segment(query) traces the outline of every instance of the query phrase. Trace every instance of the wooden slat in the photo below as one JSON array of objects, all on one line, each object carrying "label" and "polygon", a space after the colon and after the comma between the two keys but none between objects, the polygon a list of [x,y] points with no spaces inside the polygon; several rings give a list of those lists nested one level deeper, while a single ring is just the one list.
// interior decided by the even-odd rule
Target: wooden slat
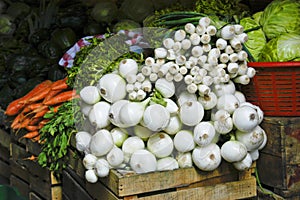
[{"label": "wooden slat", "polygon": [[11,172],[9,163],[5,162],[1,160],[0,161],[0,176],[7,178],[11,177],[10,176],[10,174]]},{"label": "wooden slat", "polygon": [[11,175],[10,178],[10,185],[14,187],[19,191],[22,196],[28,198],[29,193],[30,189],[29,188],[29,184],[23,180],[13,175]]},{"label": "wooden slat", "polygon": [[7,132],[1,129],[0,130],[0,146],[2,146],[6,148],[7,149],[9,149],[9,146],[11,139],[10,133]]},{"label": "wooden slat", "polygon": [[70,174],[65,170],[64,169],[62,176],[63,174],[62,183],[62,187],[65,195],[69,197],[67,198],[74,199],[78,199],[91,200],[93,199],[88,193],[82,185],[81,185],[73,178],[71,174]]},{"label": "wooden slat", "polygon": [[257,165],[260,179],[263,184],[272,188],[276,193],[284,196],[285,197],[293,196],[299,194],[300,194],[300,117],[265,117],[262,124],[263,129],[265,130],[268,138],[268,142],[264,149],[262,149],[260,153],[260,157],[257,162]]},{"label": "wooden slat", "polygon": [[[235,178],[236,181],[239,180],[239,172],[230,164],[224,161],[219,168],[211,172],[206,172],[198,170],[194,167],[190,168],[182,169],[160,172],[156,172],[144,174],[121,174],[115,170],[111,170],[109,176],[106,178],[101,178],[100,181],[94,184],[87,183],[86,186],[88,192],[96,193],[92,190],[98,191],[97,188],[102,184],[114,192],[118,197],[130,196],[145,193],[186,186],[213,178],[221,177],[221,179],[227,175]],[[248,173],[251,174],[250,170]]]}]

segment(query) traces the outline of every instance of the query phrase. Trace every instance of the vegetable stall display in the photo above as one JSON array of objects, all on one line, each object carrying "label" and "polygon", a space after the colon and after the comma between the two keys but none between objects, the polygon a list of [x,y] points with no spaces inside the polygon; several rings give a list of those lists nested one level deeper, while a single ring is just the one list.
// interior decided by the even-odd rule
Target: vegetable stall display
[{"label": "vegetable stall display", "polygon": [[[206,1],[198,1],[195,12],[171,12],[166,8],[168,14],[154,13],[159,16],[152,21],[152,17],[143,19],[145,29],[138,29],[138,33],[122,30],[116,34],[110,33],[83,38],[74,46],[78,52],[68,51],[61,60],[66,68],[66,78],[57,81],[66,87],[59,91],[54,88],[56,82],[47,80],[28,93],[12,102],[5,112],[15,119],[12,128],[15,132],[28,131],[35,126],[36,136],[25,137],[39,141],[42,150],[38,157],[32,157],[41,165],[60,174],[67,164],[66,155],[71,137],[75,137],[77,150],[82,153],[81,158],[86,171],[87,182],[96,182],[98,178],[107,176],[110,169],[120,169],[143,173],[176,169],[194,166],[204,171],[213,171],[223,162],[230,162],[237,170],[247,170],[259,156],[259,151],[266,145],[267,137],[260,125],[263,118],[263,111],[257,106],[246,101],[244,94],[238,90],[238,85],[247,85],[255,74],[255,70],[247,65],[249,55],[244,46],[248,39],[248,35],[236,20],[244,16],[249,16],[248,12],[240,12],[239,1],[230,1],[230,8],[223,9],[226,5],[218,0],[218,7],[211,6],[210,13],[201,13]],[[58,28],[51,34],[54,44],[65,49],[73,43],[66,39],[75,40],[71,30]],[[32,100],[28,97],[44,84],[48,86],[38,95],[42,98]],[[94,5],[93,18],[101,23],[105,18],[99,17],[101,7]],[[46,99],[57,100],[57,95],[61,95],[60,102],[48,104]],[[74,10],[60,14],[68,17]],[[147,27],[153,25],[158,28],[147,31]],[[115,5],[108,3],[107,6],[115,11]],[[123,38],[129,35],[133,37],[124,42]],[[18,109],[10,114],[13,104]],[[54,12],[51,3],[47,9]],[[118,24],[120,29],[124,28],[124,24]],[[61,19],[60,24],[69,24]],[[139,27],[137,23],[128,26]],[[33,117],[37,113],[41,115],[37,118]],[[64,36],[58,37],[66,33],[71,37]],[[160,31],[163,26],[167,31]]]},{"label": "vegetable stall display", "polygon": [[229,162],[239,170],[248,169],[259,156],[259,150],[265,146],[267,138],[264,130],[260,127],[263,117],[263,111],[257,106],[246,101],[245,96],[237,89],[236,85],[241,84],[246,85],[255,74],[255,70],[247,65],[247,54],[243,49],[243,45],[247,40],[247,34],[243,32],[243,27],[238,24],[227,24],[220,28],[213,25],[213,21],[208,17],[201,17],[196,25],[187,22],[182,29],[175,30],[162,39],[160,46],[154,48],[152,56],[146,56],[143,61],[129,56],[121,59],[111,68],[107,71],[104,64],[100,77],[94,81],[86,81],[93,84],[85,85],[79,84],[80,88],[76,88],[80,96],[80,109],[84,117],[84,121],[77,131],[75,138],[77,150],[83,153],[83,163],[86,169],[86,179],[90,182],[97,182],[98,178],[107,176],[110,168],[130,170],[136,173],[146,173],[156,171],[172,170],[182,167],[190,167],[194,166],[204,171],[211,171],[217,168],[221,162]]}]

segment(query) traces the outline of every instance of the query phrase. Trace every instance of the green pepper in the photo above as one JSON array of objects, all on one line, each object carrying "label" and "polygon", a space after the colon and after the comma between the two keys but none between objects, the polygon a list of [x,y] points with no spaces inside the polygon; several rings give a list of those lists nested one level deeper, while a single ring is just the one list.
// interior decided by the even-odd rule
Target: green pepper
[{"label": "green pepper", "polygon": [[52,32],[51,37],[51,42],[55,43],[57,45],[63,50],[65,50],[73,45],[77,40],[77,38],[75,32],[70,28],[64,28],[60,29],[56,29]]},{"label": "green pepper", "polygon": [[29,14],[31,9],[30,6],[25,3],[21,2],[16,2],[11,4],[10,4],[7,10],[7,14],[13,18],[13,19],[20,18],[24,18]]},{"label": "green pepper", "polygon": [[42,41],[49,40],[50,36],[49,35],[49,30],[45,28],[41,28],[34,31],[34,32],[29,35],[28,39],[30,43],[36,46],[42,42]]},{"label": "green pepper", "polygon": [[50,41],[44,41],[38,45],[38,49],[39,53],[47,58],[51,59],[55,59],[59,58],[62,54],[62,50],[60,46],[57,44]]}]

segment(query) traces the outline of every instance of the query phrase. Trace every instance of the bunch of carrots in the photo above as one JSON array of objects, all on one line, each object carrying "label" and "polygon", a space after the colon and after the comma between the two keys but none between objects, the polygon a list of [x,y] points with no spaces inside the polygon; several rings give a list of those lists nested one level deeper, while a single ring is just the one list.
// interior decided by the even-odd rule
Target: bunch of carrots
[{"label": "bunch of carrots", "polygon": [[35,142],[40,140],[39,130],[50,120],[42,118],[46,113],[51,111],[56,112],[62,103],[79,97],[76,93],[76,91],[68,86],[66,82],[67,78],[65,78],[53,82],[49,80],[45,80],[36,86],[24,96],[11,102],[7,107],[5,113],[8,116],[15,116],[11,124],[11,128],[16,131],[18,131],[21,129],[26,129],[27,133],[21,137],[30,139]]}]

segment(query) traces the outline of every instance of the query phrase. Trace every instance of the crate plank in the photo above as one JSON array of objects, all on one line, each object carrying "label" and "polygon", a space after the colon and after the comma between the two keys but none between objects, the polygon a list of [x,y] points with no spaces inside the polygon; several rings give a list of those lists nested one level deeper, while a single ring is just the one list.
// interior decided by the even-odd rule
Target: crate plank
[{"label": "crate plank", "polygon": [[29,193],[30,189],[29,188],[29,184],[23,180],[13,175],[11,175],[10,178],[10,185],[13,187],[17,188],[17,189],[20,193],[23,196],[27,198],[28,198]]},{"label": "crate plank", "polygon": [[127,200],[163,200],[176,199],[181,200],[179,199],[186,200],[184,199],[195,200],[201,199],[206,200],[212,200],[210,199],[218,200],[239,199],[251,197],[256,196],[256,181],[255,176],[251,178],[240,181],[236,181],[224,183],[215,184],[202,187],[186,188],[181,188],[178,190],[175,189],[171,190],[165,190],[159,193],[151,192],[153,193],[145,193],[137,195],[127,196],[121,198],[112,193],[108,188],[103,185],[99,185],[97,194],[96,199],[99,200],[116,200],[120,199]]},{"label": "crate plank", "polygon": [[[214,177],[223,176],[227,174],[231,174],[233,176],[237,176],[238,172],[229,163],[223,162],[221,166],[223,166],[211,172],[207,172],[201,171],[193,167],[191,168],[173,170],[161,172],[157,172],[144,174],[122,174],[115,170],[110,171],[109,177],[100,179],[101,183],[112,189],[113,192],[119,196],[126,196],[134,194],[138,194],[148,192],[178,187],[187,185]],[[96,184],[87,184],[87,188],[93,187]]]},{"label": "crate plank", "polygon": [[29,200],[46,200],[35,193],[33,192],[29,192]]},{"label": "crate plank", "polygon": [[62,184],[63,182],[62,187],[65,195],[66,195],[71,199],[78,199],[91,200],[93,199],[84,188],[82,185],[77,182],[75,178],[71,177],[73,176],[65,170],[63,172]]},{"label": "crate plank", "polygon": [[48,182],[44,180],[37,176],[30,175],[29,177],[29,181],[30,189],[46,199],[53,200],[58,200],[62,199],[62,189],[60,184],[53,184],[53,182],[57,183],[57,179],[55,177],[54,180]]},{"label": "crate plank", "polygon": [[10,155],[9,148],[7,148],[3,146],[0,145],[0,160],[7,161],[9,161]]},{"label": "crate plank", "polygon": [[10,133],[9,133],[6,131],[2,129],[0,129],[0,146],[2,146],[7,149],[9,149],[9,146],[11,139]]},{"label": "crate plank", "polygon": [[266,132],[268,139],[267,145],[261,150],[260,154],[260,158],[257,162],[257,166],[261,182],[265,185],[273,188],[276,193],[281,195],[285,197],[289,197],[294,196],[300,194],[300,117],[265,117],[261,125]]},{"label": "crate plank", "polygon": [[10,167],[11,173],[12,174],[19,177],[24,180],[28,182],[29,182],[29,173],[26,167],[27,166],[25,166],[20,163],[17,162],[19,161],[14,160],[11,158],[9,162],[10,163]]},{"label": "crate plank", "polygon": [[0,161],[0,176],[7,178],[11,177],[10,176],[10,174],[11,172],[9,163],[5,162],[1,160]]}]

